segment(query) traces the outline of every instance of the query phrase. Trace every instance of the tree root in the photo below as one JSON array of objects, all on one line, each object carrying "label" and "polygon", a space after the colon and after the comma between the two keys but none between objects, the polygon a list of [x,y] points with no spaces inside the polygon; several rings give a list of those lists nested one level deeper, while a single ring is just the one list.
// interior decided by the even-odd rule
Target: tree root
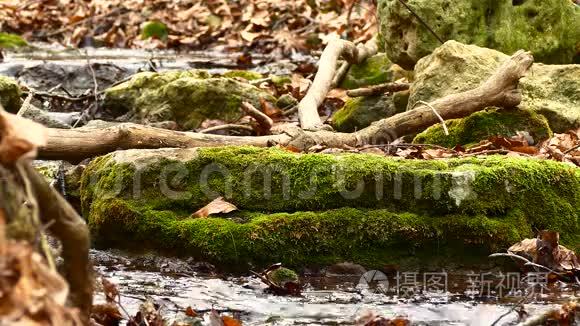
[{"label": "tree root", "polygon": [[[341,133],[322,130],[311,131],[292,126],[284,127],[282,133],[274,135],[245,137],[212,135],[188,132],[180,132],[127,123],[113,127],[99,130],[87,129],[49,129],[48,144],[39,150],[39,158],[44,159],[61,159],[75,161],[121,149],[141,148],[188,147],[210,147],[230,145],[249,145],[264,147],[277,145],[290,146],[303,150],[315,145],[334,147],[388,144],[399,137],[416,132],[439,122],[439,117],[432,111],[433,107],[442,119],[447,119],[463,117],[490,106],[505,107],[516,107],[521,101],[521,95],[517,88],[520,79],[532,65],[533,57],[529,52],[519,51],[507,60],[481,85],[471,90],[449,95],[425,105],[420,105],[413,109],[373,123],[368,127],[353,133]],[[314,120],[302,120],[307,127],[316,125]],[[306,110],[307,114],[314,116],[311,111]],[[316,119],[320,120],[316,111]]]}]

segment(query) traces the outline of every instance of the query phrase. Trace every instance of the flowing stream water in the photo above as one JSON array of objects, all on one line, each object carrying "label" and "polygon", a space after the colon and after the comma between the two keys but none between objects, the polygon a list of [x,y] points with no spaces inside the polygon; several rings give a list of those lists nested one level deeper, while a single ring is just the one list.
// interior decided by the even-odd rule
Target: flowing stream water
[{"label": "flowing stream water", "polygon": [[[494,291],[490,297],[472,297],[456,292],[436,293],[397,296],[383,293],[375,288],[361,285],[360,276],[346,275],[312,275],[301,277],[304,290],[301,297],[278,296],[269,293],[259,279],[253,276],[227,276],[213,274],[208,266],[173,258],[165,258],[153,255],[133,256],[116,252],[94,250],[92,254],[99,274],[117,284],[122,294],[122,304],[129,313],[135,313],[142,302],[148,297],[163,306],[163,315],[169,318],[180,315],[188,306],[199,312],[214,310],[237,315],[245,325],[353,325],[356,318],[370,310],[384,317],[404,316],[416,325],[491,325],[501,316],[509,312],[517,302],[524,302],[525,311],[532,316],[558,306],[573,297],[574,292],[545,290],[545,294],[522,301],[521,293],[505,299],[497,299],[498,293]],[[454,291],[466,292],[466,274],[450,274],[447,281],[456,285]],[[498,325],[515,325],[519,315],[514,311],[505,316]],[[97,297],[97,302],[103,301],[102,294]],[[194,271],[201,267],[202,272]]]}]

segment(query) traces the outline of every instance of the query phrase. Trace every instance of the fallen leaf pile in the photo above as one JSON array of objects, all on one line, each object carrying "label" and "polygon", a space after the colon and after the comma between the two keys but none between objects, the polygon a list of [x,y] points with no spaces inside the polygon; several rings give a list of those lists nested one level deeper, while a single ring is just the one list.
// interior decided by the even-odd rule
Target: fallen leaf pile
[{"label": "fallen leaf pile", "polygon": [[511,246],[508,250],[509,253],[516,254],[527,258],[531,261],[537,264],[548,267],[552,270],[560,272],[580,270],[580,264],[575,252],[559,244],[559,233],[545,230],[540,232],[537,239],[525,239]]},{"label": "fallen leaf pile", "polygon": [[69,289],[68,284],[57,272],[50,269],[41,255],[35,251],[28,243],[24,242],[6,239],[5,235],[6,219],[4,211],[0,209],[0,298],[0,325],[7,325],[82,325],[79,310],[65,307]]},{"label": "fallen leaf pile", "polygon": [[[343,37],[357,42],[369,40],[376,32],[375,6],[372,0],[242,0],[238,1],[216,0],[203,1],[189,0],[103,0],[81,1],[66,0],[26,1],[10,0],[0,2],[0,30],[23,35],[29,41],[54,42],[72,46],[82,46],[91,45],[127,48],[164,48],[199,49],[220,45],[232,49],[250,49],[254,52],[270,53],[276,50],[287,54],[294,50],[303,51],[318,49],[331,37]],[[161,24],[147,26],[147,22],[160,22]],[[141,35],[158,37],[144,39]]]}]

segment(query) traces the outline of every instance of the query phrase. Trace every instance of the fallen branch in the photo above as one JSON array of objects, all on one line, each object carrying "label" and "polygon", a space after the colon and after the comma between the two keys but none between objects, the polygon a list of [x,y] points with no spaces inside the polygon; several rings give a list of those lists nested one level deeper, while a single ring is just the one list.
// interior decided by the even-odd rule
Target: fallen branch
[{"label": "fallen branch", "polygon": [[182,132],[129,123],[125,123],[112,127],[100,129],[86,129],[82,128],[72,129],[48,129],[48,144],[39,150],[39,158],[46,159],[62,159],[74,162],[78,162],[86,158],[102,155],[120,149],[147,148],[160,148],[173,147],[177,148],[200,147],[212,147],[228,145],[251,145],[261,147],[266,147],[272,144],[288,142],[289,136],[283,134],[279,135],[247,137],[239,136],[227,136],[188,132]]},{"label": "fallen branch", "polygon": [[387,83],[370,86],[356,89],[348,90],[346,94],[350,97],[355,97],[370,96],[382,94],[388,92],[396,92],[410,89],[410,83],[400,83],[394,82],[396,83]]},{"label": "fallen branch", "polygon": [[261,130],[267,132],[272,128],[273,124],[273,120],[261,111],[256,108],[251,104],[248,102],[242,102],[241,107],[248,115],[255,119],[258,124],[259,125]]},{"label": "fallen branch", "polygon": [[[287,127],[282,134],[263,136],[226,136],[174,131],[127,123],[104,129],[49,129],[48,144],[39,150],[39,159],[62,159],[72,161],[79,161],[86,158],[104,154],[120,149],[142,148],[187,147],[210,147],[230,145],[251,145],[261,147],[269,147],[277,144],[290,145],[302,150],[318,145],[334,147],[387,144],[402,136],[422,130],[439,122],[439,118],[433,113],[431,108],[425,105],[421,105],[416,108],[376,122],[370,126],[354,133],[339,133],[322,130],[316,131],[303,130],[297,127]],[[527,71],[533,62],[533,58],[529,52],[519,51],[501,65],[484,83],[472,90],[446,96],[430,103],[443,119],[464,117],[490,106],[503,107],[515,107],[521,102],[521,95],[517,88],[519,80]]]},{"label": "fallen branch", "polygon": [[[318,108],[322,103],[333,84],[333,80],[336,75],[338,59],[342,56],[349,64],[356,64],[362,62],[371,56],[377,53],[378,49],[376,39],[373,38],[365,44],[356,46],[354,43],[339,39],[330,41],[320,57],[318,71],[312,84],[304,97],[300,102],[298,106],[299,120],[303,129],[308,130],[314,130],[322,126],[322,121],[318,113]],[[341,67],[342,72],[347,68]]]}]

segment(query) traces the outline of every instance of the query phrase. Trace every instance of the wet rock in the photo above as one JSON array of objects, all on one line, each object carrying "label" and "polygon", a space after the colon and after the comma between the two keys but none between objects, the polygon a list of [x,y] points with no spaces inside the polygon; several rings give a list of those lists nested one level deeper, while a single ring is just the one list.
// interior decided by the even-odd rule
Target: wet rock
[{"label": "wet rock", "polygon": [[328,276],[360,276],[364,274],[366,270],[363,266],[356,264],[348,262],[343,262],[327,267],[325,275]]},{"label": "wet rock", "polygon": [[[411,85],[408,109],[412,108],[415,103],[420,100],[429,102],[447,95],[473,89],[487,79],[509,56],[497,51],[472,45],[466,45],[453,41],[448,41],[428,56],[419,61],[415,69],[415,82]],[[571,129],[580,127],[580,65],[554,65],[534,64],[526,76],[521,79],[519,88],[522,92],[523,98],[520,107],[534,111],[543,115],[547,118],[551,128],[555,132],[564,132]]]},{"label": "wet rock", "polygon": [[26,110],[22,117],[30,119],[43,125],[50,128],[68,129],[72,128],[72,124],[73,124],[79,119],[81,114],[77,112],[69,113],[65,113],[49,112],[30,105]]},{"label": "wet rock", "polygon": [[545,117],[531,110],[515,108],[517,109],[489,109],[485,111],[477,112],[465,118],[447,120],[446,125],[450,135],[445,135],[444,130],[441,124],[434,125],[423,132],[416,136],[412,142],[422,144],[434,144],[451,148],[460,145],[467,148],[493,136],[500,136],[509,138],[519,133],[524,132],[530,135],[531,144],[536,144],[551,137],[553,135],[551,130]]},{"label": "wet rock", "polygon": [[281,96],[277,99],[276,105],[277,107],[283,110],[287,110],[297,105],[298,105],[299,101],[290,94],[285,94]]},{"label": "wet rock", "polygon": [[[92,91],[95,87],[92,72],[86,63],[72,63],[62,64],[49,62],[30,67],[26,67],[19,72],[17,76],[19,82],[35,90],[44,91],[52,90],[53,94],[68,95],[62,88],[66,89],[69,93],[75,96],[81,95],[88,91]],[[129,72],[125,69],[113,64],[103,63],[91,63],[96,78],[99,90],[103,90],[108,87],[128,76]],[[59,85],[63,88],[58,87]]]},{"label": "wet rock", "polygon": [[254,86],[229,78],[213,78],[203,71],[193,70],[189,71],[175,71],[160,73],[138,73],[131,80],[106,90],[104,103],[103,107],[116,116],[130,112],[134,122],[147,123],[173,120],[183,129],[196,129],[205,119],[218,119],[230,122],[238,120],[243,114],[240,108],[241,101],[247,101],[260,108],[260,97],[272,103],[276,102],[274,97]]},{"label": "wet rock", "polygon": [[[405,2],[416,13],[444,40],[456,40],[460,42],[492,48],[510,54],[520,49],[530,50],[537,62],[559,64],[578,63],[580,59],[577,48],[580,37],[580,9],[568,0],[524,1],[439,0],[414,0]],[[440,43],[399,0],[378,0],[378,14],[380,22],[381,40],[387,54],[392,61],[409,70],[423,57],[431,53]]]},{"label": "wet rock", "polygon": [[[576,236],[580,231],[578,221],[580,214],[580,172],[576,168],[558,162],[516,157],[493,156],[484,158],[445,159],[429,161],[400,159],[367,154],[296,154],[277,148],[227,147],[221,148],[134,150],[118,151],[95,159],[87,166],[81,181],[82,208],[97,246],[161,250],[189,256],[198,261],[208,261],[226,269],[247,269],[248,264],[264,266],[279,262],[287,266],[327,265],[347,261],[373,268],[391,264],[407,267],[429,264],[441,266],[452,261],[467,265],[484,261],[487,254],[502,250],[538,229],[553,229],[562,231],[562,241],[570,248],[580,247]],[[240,210],[226,214],[206,218],[190,218],[191,214],[218,196],[222,196]]]},{"label": "wet rock", "polygon": [[298,274],[292,270],[287,268],[282,267],[272,271],[267,274],[267,277],[271,282],[280,287],[285,288],[285,286],[288,282],[299,284],[299,279]]},{"label": "wet rock", "polygon": [[397,113],[404,112],[406,109],[409,93],[408,91],[394,93],[393,94],[351,98],[345,104],[345,105],[332,116],[332,124],[335,130],[343,132],[352,132],[369,126],[372,122],[392,116]]},{"label": "wet rock", "polygon": [[348,71],[340,85],[341,88],[350,89],[358,88],[366,86],[379,84],[393,81],[394,74],[391,68],[392,64],[385,53],[379,53],[369,58],[360,64],[352,65]]},{"label": "wet rock", "polygon": [[11,78],[0,76],[0,104],[9,112],[16,113],[19,109],[22,103],[21,96],[21,92],[20,88],[15,80]]},{"label": "wet rock", "polygon": [[121,124],[121,122],[107,121],[96,119],[97,120],[92,120],[85,124],[82,128],[89,129],[102,129],[116,126],[120,124]]}]

